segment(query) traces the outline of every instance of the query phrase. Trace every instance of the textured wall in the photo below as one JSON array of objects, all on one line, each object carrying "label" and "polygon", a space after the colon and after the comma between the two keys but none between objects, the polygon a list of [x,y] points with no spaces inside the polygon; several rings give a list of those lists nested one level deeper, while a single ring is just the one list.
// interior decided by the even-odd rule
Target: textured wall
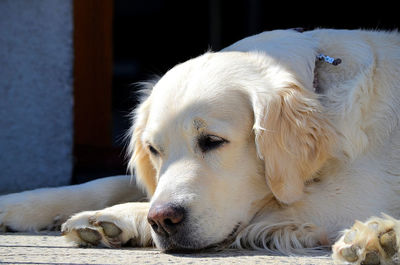
[{"label": "textured wall", "polygon": [[46,186],[54,186],[68,184],[72,173],[73,119],[72,111],[73,103],[73,31],[72,0],[57,1],[51,0],[0,0],[0,193],[9,192]]}]

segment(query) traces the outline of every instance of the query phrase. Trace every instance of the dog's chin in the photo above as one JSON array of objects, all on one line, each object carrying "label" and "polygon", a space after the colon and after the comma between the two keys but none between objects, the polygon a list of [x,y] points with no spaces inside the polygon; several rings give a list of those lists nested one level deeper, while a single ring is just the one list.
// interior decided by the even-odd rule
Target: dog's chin
[{"label": "dog's chin", "polygon": [[214,242],[210,242],[204,241],[195,236],[190,236],[191,233],[180,233],[184,236],[177,235],[172,237],[164,238],[152,235],[157,247],[164,252],[169,253],[183,253],[206,252],[211,252],[220,251],[228,247],[232,244],[235,239],[240,227],[240,223],[238,223],[233,229],[226,237],[221,240]]}]

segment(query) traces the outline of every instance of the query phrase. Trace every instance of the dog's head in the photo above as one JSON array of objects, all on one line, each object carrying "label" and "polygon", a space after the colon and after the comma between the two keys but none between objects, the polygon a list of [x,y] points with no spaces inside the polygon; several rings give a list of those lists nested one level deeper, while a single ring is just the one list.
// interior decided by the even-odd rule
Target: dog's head
[{"label": "dog's head", "polygon": [[310,179],[328,158],[334,132],[322,113],[321,104],[302,76],[293,68],[289,69],[265,53],[249,52],[222,52],[206,54],[176,66],[161,78],[137,110],[130,146],[131,156],[129,166],[135,171],[137,180],[147,191],[151,198],[151,207],[148,218],[153,230],[153,237],[158,247],[166,250],[199,249],[229,242],[241,228],[247,225],[268,199],[274,196],[280,202],[289,204],[301,199],[305,182]]}]

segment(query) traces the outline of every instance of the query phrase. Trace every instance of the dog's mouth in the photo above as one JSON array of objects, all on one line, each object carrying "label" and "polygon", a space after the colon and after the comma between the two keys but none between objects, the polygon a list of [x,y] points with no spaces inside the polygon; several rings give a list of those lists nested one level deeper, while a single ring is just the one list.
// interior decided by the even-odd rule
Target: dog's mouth
[{"label": "dog's mouth", "polygon": [[172,242],[168,242],[168,246],[162,250],[166,253],[182,253],[205,252],[213,252],[220,251],[224,249],[225,249],[231,245],[240,231],[241,225],[240,221],[234,227],[230,233],[221,241],[207,245],[203,247],[197,247],[196,244],[190,243],[186,240],[184,240],[181,242],[176,242],[175,240]]},{"label": "dog's mouth", "polygon": [[223,240],[218,243],[210,245],[203,249],[207,250],[214,251],[219,251],[224,249],[228,247],[232,244],[240,230],[241,226],[241,222],[237,223],[229,235]]}]

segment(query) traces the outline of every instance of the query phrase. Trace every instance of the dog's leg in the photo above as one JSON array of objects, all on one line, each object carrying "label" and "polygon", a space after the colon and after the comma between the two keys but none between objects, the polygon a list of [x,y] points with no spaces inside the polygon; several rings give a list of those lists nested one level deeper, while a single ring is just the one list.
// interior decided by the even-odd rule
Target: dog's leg
[{"label": "dog's leg", "polygon": [[76,243],[80,246],[93,246],[120,247],[124,245],[135,246],[139,247],[150,246],[152,243],[150,226],[147,221],[147,215],[149,208],[149,203],[142,203],[126,203],[114,206],[98,211],[89,211],[79,213],[73,216],[62,225],[62,233],[68,240]]},{"label": "dog's leg", "polygon": [[400,264],[400,221],[399,221],[384,214],[383,218],[372,217],[367,221],[363,223],[359,221],[356,221],[352,228],[344,231],[342,236],[333,246],[333,258],[337,264],[376,264],[387,265]]},{"label": "dog's leg", "polygon": [[139,201],[145,197],[141,191],[132,183],[130,176],[116,176],[97,180],[78,185],[53,188],[45,188],[0,196],[0,231],[33,231],[59,229],[60,225],[72,215],[79,212],[87,210],[95,210],[99,209],[120,203],[131,201]]}]

